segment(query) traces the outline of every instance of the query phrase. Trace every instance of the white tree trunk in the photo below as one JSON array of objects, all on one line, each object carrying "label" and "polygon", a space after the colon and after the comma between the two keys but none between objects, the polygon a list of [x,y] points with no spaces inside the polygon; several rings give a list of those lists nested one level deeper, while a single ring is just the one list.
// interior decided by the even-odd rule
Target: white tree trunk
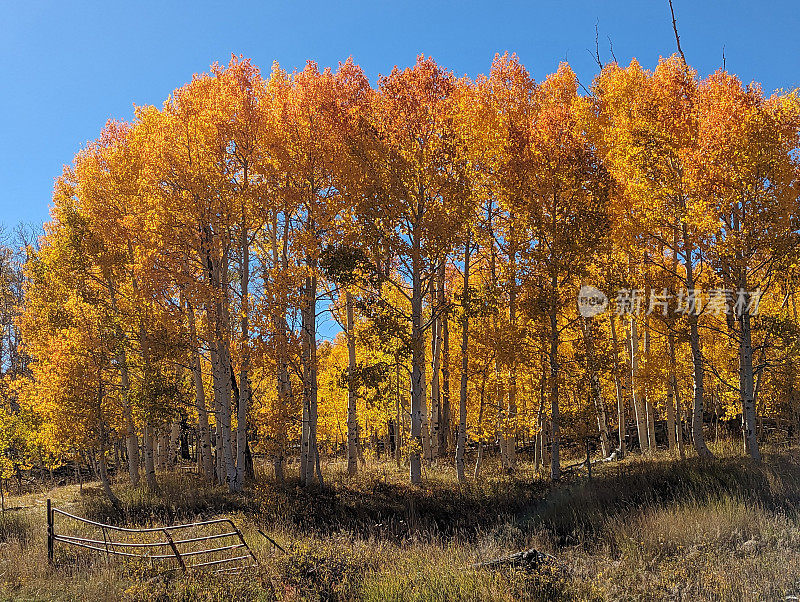
[{"label": "white tree trunk", "polygon": [[[286,313],[288,305],[287,293],[284,288],[279,288],[276,295],[278,300],[277,305],[273,312],[273,323],[277,339],[276,356],[277,380],[277,403],[280,414],[277,418],[274,455],[273,460],[274,474],[277,482],[282,483],[284,479],[285,456],[288,437],[287,432],[288,409],[292,406],[292,388],[289,374],[287,353],[288,341],[288,325],[286,319]],[[273,213],[272,218],[271,241],[274,266],[280,266],[284,274],[288,273],[288,220],[284,221],[282,244],[280,251],[278,245],[278,224],[277,213]]]},{"label": "white tree trunk", "polygon": [[191,367],[193,380],[195,388],[195,406],[198,416],[198,458],[204,477],[208,483],[213,483],[214,477],[214,470],[211,443],[211,438],[200,354],[198,347],[195,312],[192,304],[186,303],[187,315],[191,348]]},{"label": "white tree trunk", "polygon": [[123,403],[123,417],[126,436],[127,463],[130,480],[133,487],[138,486],[140,478],[139,475],[139,457],[138,448],[139,444],[129,396],[130,392],[130,379],[126,353],[123,347],[119,354],[121,394]]},{"label": "white tree trunk", "polygon": [[637,436],[641,452],[646,453],[649,447],[648,442],[646,419],[643,408],[641,406],[638,393],[639,379],[638,369],[639,343],[637,324],[635,318],[631,316],[629,322],[630,345],[629,347],[631,363],[631,396],[637,427]]},{"label": "white tree trunk", "polygon": [[[139,464],[138,439],[130,399],[130,376],[126,349],[123,341],[119,345],[118,362],[120,369],[120,393],[123,405],[123,420],[126,438],[127,458],[129,477],[133,488],[139,485]],[[113,280],[109,277],[108,282],[108,288],[110,293],[112,308],[115,313],[119,313],[117,306],[115,288]]]},{"label": "white tree trunk", "polygon": [[147,486],[152,491],[159,491],[156,479],[155,470],[154,447],[154,437],[152,424],[148,421],[144,427],[144,434],[143,441],[145,461],[145,474]]},{"label": "white tree trunk", "polygon": [[609,318],[612,341],[612,349],[614,364],[614,377],[617,406],[617,410],[619,449],[620,457],[624,457],[626,450],[626,435],[625,412],[623,390],[620,373],[619,352],[618,339],[616,329],[616,319],[614,314],[610,314]]},{"label": "white tree trunk", "polygon": [[740,331],[740,393],[743,411],[744,423],[744,438],[747,452],[755,461],[761,461],[761,456],[758,445],[756,426],[755,391],[753,370],[751,332],[751,317],[747,308],[743,308],[739,317]]}]

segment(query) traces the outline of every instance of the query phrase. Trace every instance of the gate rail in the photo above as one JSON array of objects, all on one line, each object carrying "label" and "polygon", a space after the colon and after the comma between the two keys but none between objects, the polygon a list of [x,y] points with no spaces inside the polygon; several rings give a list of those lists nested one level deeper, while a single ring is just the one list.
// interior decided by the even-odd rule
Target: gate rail
[{"label": "gate rail", "polygon": [[[126,528],[97,522],[65,512],[52,506],[51,500],[47,499],[47,536],[48,562],[53,563],[55,542],[61,542],[74,546],[105,553],[108,558],[113,555],[155,561],[174,559],[185,573],[190,569],[216,566],[232,562],[239,562],[237,566],[216,568],[215,572],[236,572],[259,565],[258,561],[238,528],[231,519],[223,518],[162,527],[140,528]],[[56,514],[99,528],[104,539],[89,539],[55,532],[55,518]],[[171,533],[192,528],[228,524],[231,530],[227,532],[183,539],[174,539]],[[148,542],[125,542],[111,541],[108,531],[136,534],[163,534],[164,541]],[[208,549],[179,551],[179,546],[229,537],[238,539],[238,543]],[[187,565],[187,558],[200,557],[204,555],[231,551],[245,549],[247,554],[200,562],[192,561]],[[159,549],[172,552],[159,554],[135,553],[136,549]]]}]

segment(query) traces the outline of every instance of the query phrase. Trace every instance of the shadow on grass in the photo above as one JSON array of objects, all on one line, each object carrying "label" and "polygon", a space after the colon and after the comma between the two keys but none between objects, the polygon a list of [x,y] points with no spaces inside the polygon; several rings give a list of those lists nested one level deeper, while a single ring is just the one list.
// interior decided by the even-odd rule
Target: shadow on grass
[{"label": "shadow on grass", "polygon": [[643,507],[663,506],[685,500],[702,501],[725,495],[760,503],[766,508],[791,512],[800,504],[800,461],[795,453],[767,453],[761,465],[739,456],[705,461],[695,457],[680,461],[666,458],[628,460],[600,467],[591,481],[579,476],[556,484],[518,478],[498,477],[459,487],[455,482],[433,480],[422,489],[367,473],[352,481],[341,480],[328,487],[307,489],[293,483],[257,482],[236,495],[219,488],[211,488],[186,475],[164,475],[160,477],[161,495],[152,494],[145,489],[124,487],[118,491],[124,510],[116,512],[99,490],[85,487],[79,510],[88,518],[114,524],[166,524],[192,521],[241,511],[257,524],[294,526],[304,532],[323,536],[340,533],[348,536],[399,541],[437,539],[471,541],[479,533],[510,522],[527,534],[546,529],[558,545],[582,542],[598,537],[609,520]]}]

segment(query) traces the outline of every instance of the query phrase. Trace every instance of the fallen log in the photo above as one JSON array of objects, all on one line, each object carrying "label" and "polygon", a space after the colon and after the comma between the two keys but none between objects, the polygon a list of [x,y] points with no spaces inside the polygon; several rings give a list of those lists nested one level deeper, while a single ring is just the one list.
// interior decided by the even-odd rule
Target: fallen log
[{"label": "fallen log", "polygon": [[532,548],[526,550],[502,557],[473,564],[468,567],[472,569],[481,568],[487,568],[492,569],[506,566],[531,571],[539,570],[545,566],[550,566],[558,569],[566,574],[566,569],[562,566],[554,556]]}]

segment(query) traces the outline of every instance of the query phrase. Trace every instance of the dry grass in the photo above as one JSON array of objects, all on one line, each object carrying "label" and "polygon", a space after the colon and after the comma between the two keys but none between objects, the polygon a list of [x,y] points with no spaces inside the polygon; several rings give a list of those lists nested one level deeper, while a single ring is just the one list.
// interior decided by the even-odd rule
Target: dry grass
[{"label": "dry grass", "polygon": [[[800,591],[800,458],[797,450],[768,450],[761,466],[740,458],[737,445],[716,445],[719,460],[704,463],[695,457],[679,462],[664,455],[599,466],[592,481],[577,475],[554,487],[524,464],[516,477],[501,476],[490,461],[481,482],[459,487],[451,467],[430,467],[424,488],[406,486],[406,473],[393,465],[372,460],[357,479],[347,479],[339,462],[326,466],[327,488],[310,492],[291,483],[279,486],[264,474],[246,493],[231,496],[218,488],[206,488],[190,475],[161,476],[163,497],[116,484],[125,512],[115,513],[95,486],[57,488],[49,493],[59,508],[107,522],[148,525],[227,515],[237,521],[263,567],[246,578],[162,571],[143,562],[107,562],[103,556],[58,547],[55,568],[46,562],[44,494],[10,499],[10,505],[26,507],[0,517],[0,599],[49,600],[496,600],[777,600]],[[469,565],[533,546],[554,555],[563,570],[546,567],[538,571],[473,569]],[[285,556],[258,534],[260,528],[287,549]],[[64,528],[88,535],[91,528],[64,524]]]}]

